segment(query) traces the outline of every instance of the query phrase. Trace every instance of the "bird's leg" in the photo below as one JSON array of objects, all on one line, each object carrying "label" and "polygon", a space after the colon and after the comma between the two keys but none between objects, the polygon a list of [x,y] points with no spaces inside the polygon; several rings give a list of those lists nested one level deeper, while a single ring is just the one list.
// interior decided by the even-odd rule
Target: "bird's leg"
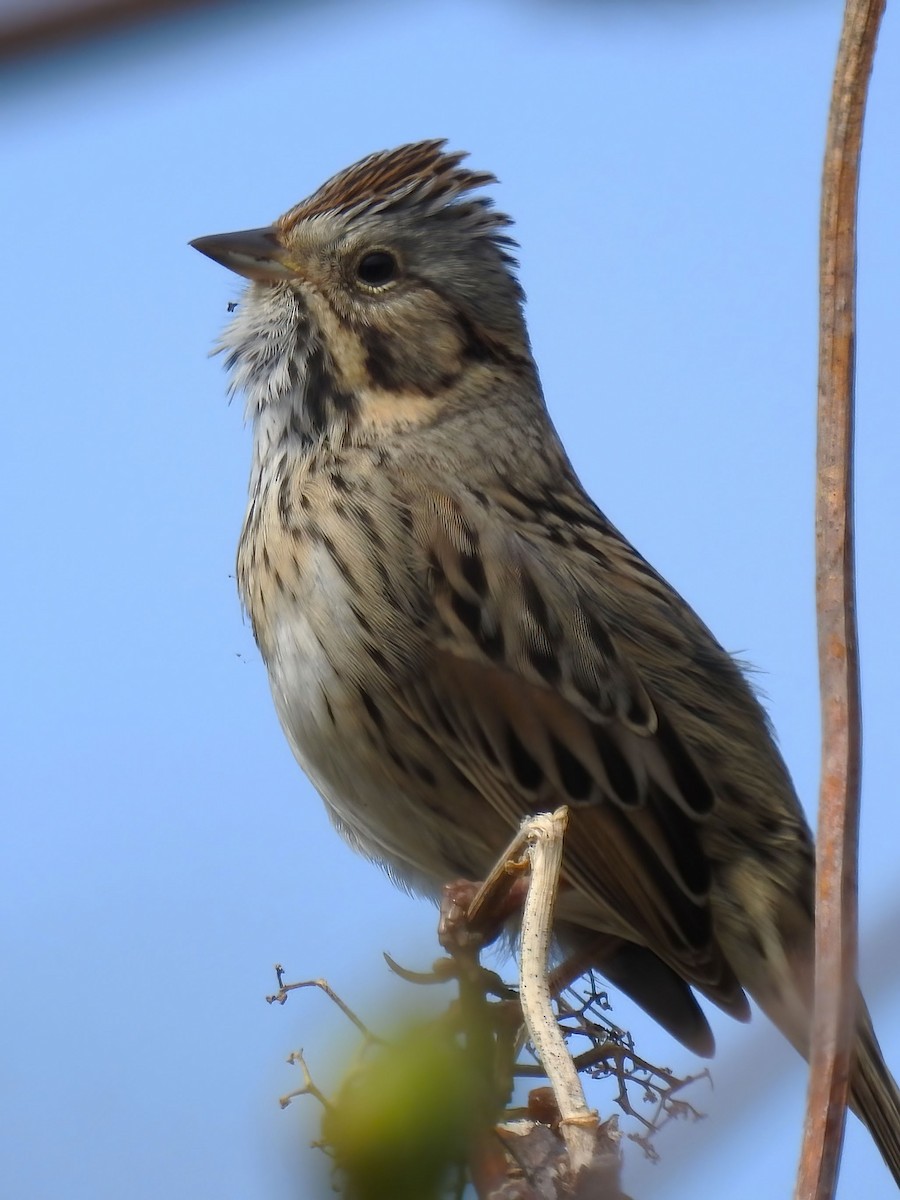
[{"label": "bird's leg", "polygon": [[491,943],[500,935],[507,920],[521,909],[527,890],[527,879],[522,876],[528,864],[507,861],[502,864],[502,870],[492,872],[488,879],[482,882],[461,879],[445,884],[442,891],[438,935],[441,946],[452,955],[471,947],[479,949]]}]

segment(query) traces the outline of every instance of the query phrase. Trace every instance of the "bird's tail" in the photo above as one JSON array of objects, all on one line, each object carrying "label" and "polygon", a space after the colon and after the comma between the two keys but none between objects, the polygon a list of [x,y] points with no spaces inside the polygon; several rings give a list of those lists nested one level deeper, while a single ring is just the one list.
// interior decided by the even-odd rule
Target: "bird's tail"
[{"label": "bird's tail", "polygon": [[867,1010],[862,1002],[858,1026],[855,1069],[851,1078],[851,1106],[869,1130],[898,1187],[900,1187],[900,1090],[885,1063]]},{"label": "bird's tail", "polygon": [[[862,994],[858,992],[855,1060],[850,1082],[850,1107],[868,1129],[896,1183],[900,1189],[900,1090],[885,1062]],[[762,988],[753,989],[754,999],[805,1058],[809,1059],[810,1013],[812,1005],[805,998],[811,994],[812,967],[806,960],[793,956],[793,971],[788,970],[786,958],[780,979],[790,979],[790,984],[777,989],[771,988],[771,975]],[[802,971],[797,964],[802,962],[806,964]]]}]

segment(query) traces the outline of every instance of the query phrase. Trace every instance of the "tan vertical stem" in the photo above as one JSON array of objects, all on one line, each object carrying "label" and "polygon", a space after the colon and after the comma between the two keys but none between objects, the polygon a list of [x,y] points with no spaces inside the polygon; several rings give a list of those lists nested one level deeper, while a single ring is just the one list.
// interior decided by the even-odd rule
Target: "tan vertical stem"
[{"label": "tan vertical stem", "polygon": [[807,1112],[795,1200],[829,1200],[834,1194],[843,1135],[853,1048],[857,938],[856,890],[860,773],[860,714],[853,541],[853,446],[855,331],[856,224],[859,163],[866,95],[884,0],[847,0],[832,92],[824,166],[820,239],[820,332],[816,520],[816,578],[822,725],[822,755],[817,858],[815,1002]]}]

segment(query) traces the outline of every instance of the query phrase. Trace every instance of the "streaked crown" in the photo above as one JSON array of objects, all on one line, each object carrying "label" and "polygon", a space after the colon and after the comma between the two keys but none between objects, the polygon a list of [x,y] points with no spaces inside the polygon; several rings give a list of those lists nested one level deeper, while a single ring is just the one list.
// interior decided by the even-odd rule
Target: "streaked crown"
[{"label": "streaked crown", "polygon": [[[471,170],[460,165],[467,156],[465,151],[445,152],[446,139],[431,139],[372,154],[336,174],[310,196],[280,217],[276,224],[285,236],[300,222],[318,216],[338,214],[348,217],[415,210],[422,216],[444,208],[464,194],[497,182],[493,173]],[[473,227],[494,236],[499,229],[512,224],[510,217],[496,211],[490,198],[482,195],[454,208],[454,217],[471,220]],[[500,234],[499,241],[506,245],[512,244],[512,239]]]}]

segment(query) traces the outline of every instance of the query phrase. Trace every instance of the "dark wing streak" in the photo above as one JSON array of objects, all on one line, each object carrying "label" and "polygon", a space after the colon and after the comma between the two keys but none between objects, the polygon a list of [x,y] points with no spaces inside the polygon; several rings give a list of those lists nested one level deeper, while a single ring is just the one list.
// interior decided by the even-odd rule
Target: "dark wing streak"
[{"label": "dark wing streak", "polygon": [[[664,826],[655,820],[648,806],[633,814],[612,802],[573,806],[566,849],[564,879],[572,890],[560,897],[561,918],[620,936],[646,947],[729,1012],[743,1013],[743,995],[713,938],[706,896],[693,898],[681,885],[677,858],[686,848],[669,844]],[[453,657],[440,650],[429,668],[403,694],[393,697],[404,713],[472,783],[489,806],[502,817],[510,835],[528,813],[552,809],[571,800],[554,775],[549,729],[562,733],[563,724],[584,734],[585,719],[558,697],[545,693],[505,671]],[[519,780],[507,737],[511,728],[540,771],[540,785],[527,790]],[[485,848],[485,872],[503,845]]]},{"label": "dark wing streak", "polygon": [[[604,567],[589,562],[590,541],[582,535],[580,553],[565,559],[544,554],[538,540],[547,525],[538,520],[525,536],[520,525],[498,520],[493,506],[464,502],[434,490],[427,510],[419,510],[418,528],[428,548],[437,651],[416,686],[419,698],[404,706],[407,718],[418,724],[430,709],[430,733],[513,831],[525,815],[567,803],[573,808],[564,869],[573,893],[565,898],[565,918],[617,934],[643,945],[727,1010],[745,1016],[746,1000],[714,937],[709,908],[710,869],[702,838],[702,823],[715,801],[712,789],[641,679],[616,623],[610,558],[628,557],[629,547],[604,527],[587,531],[604,539]],[[669,601],[656,576],[628,571],[628,588],[649,590],[657,606]],[[566,520],[589,522],[590,510],[584,506],[576,513],[565,509]],[[550,645],[557,659],[552,674],[541,660]],[[559,572],[559,561],[571,563],[571,575]]]},{"label": "dark wing streak", "polygon": [[[404,708],[404,717],[417,723],[420,736],[432,748],[433,758],[444,757],[452,762],[465,789],[456,797],[459,822],[472,834],[477,828],[480,846],[469,845],[474,873],[483,878],[522,818],[521,798],[511,789],[493,752],[483,753],[490,744],[473,717],[474,707],[433,685],[436,674],[428,670],[393,700]],[[584,964],[597,968],[617,989],[629,995],[694,1053],[709,1057],[714,1051],[714,1040],[707,1021],[681,971],[661,961],[655,953],[633,941],[633,931],[625,926],[625,936],[591,931],[590,922],[610,928],[624,925],[613,894],[607,905],[595,890],[585,903],[588,920],[560,921],[558,928],[565,953],[583,956]],[[734,990],[717,977],[706,990],[714,1000],[724,1005],[722,997]],[[729,1010],[737,1017],[745,1015],[739,996],[732,997]],[[477,819],[468,820],[466,809],[473,803],[478,806]]]}]

